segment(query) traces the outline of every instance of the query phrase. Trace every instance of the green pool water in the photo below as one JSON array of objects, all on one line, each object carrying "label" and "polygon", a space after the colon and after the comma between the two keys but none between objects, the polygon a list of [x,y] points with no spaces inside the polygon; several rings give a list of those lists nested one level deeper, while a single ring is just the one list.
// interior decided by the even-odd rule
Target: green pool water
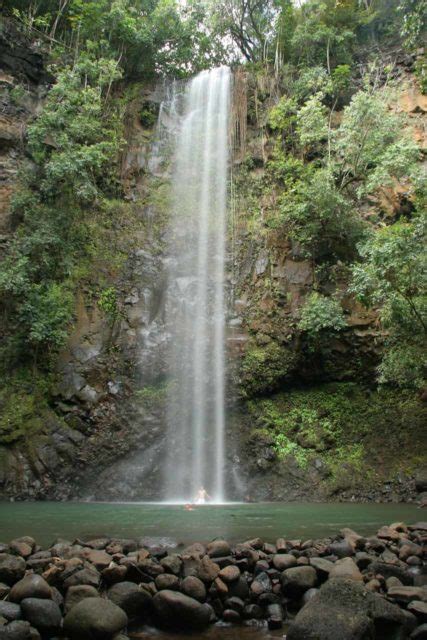
[{"label": "green pool water", "polygon": [[217,537],[223,537],[232,542],[241,541],[258,536],[272,543],[277,537],[298,538],[309,538],[324,537],[336,533],[344,526],[351,527],[364,535],[373,534],[382,525],[397,521],[413,522],[424,519],[424,512],[414,505],[406,504],[349,504],[271,503],[208,505],[195,507],[193,511],[188,511],[181,505],[130,503],[104,503],[72,502],[66,503],[44,502],[20,502],[14,503],[0,502],[0,541],[6,542],[18,536],[31,535],[42,546],[49,545],[58,537],[71,540],[77,537],[87,538],[103,535],[118,537],[169,537],[182,544],[198,541],[207,541]]}]

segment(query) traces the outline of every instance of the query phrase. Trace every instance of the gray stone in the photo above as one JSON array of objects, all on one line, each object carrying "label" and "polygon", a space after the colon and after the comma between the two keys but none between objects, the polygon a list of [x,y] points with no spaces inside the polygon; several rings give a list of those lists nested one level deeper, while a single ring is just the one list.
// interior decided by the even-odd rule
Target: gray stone
[{"label": "gray stone", "polygon": [[182,566],[182,560],[179,556],[175,554],[171,554],[161,559],[160,563],[164,568],[166,572],[171,573],[178,576],[180,574]]},{"label": "gray stone", "polygon": [[18,581],[24,576],[26,567],[25,561],[22,557],[3,553],[5,554],[0,554],[0,581],[5,583],[10,586],[14,585]]},{"label": "gray stone", "polygon": [[94,598],[98,597],[98,592],[95,587],[88,585],[76,585],[70,587],[67,591],[65,601],[65,612],[69,611],[78,603],[86,598],[90,597]]},{"label": "gray stone", "polygon": [[100,580],[100,573],[93,568],[89,569],[84,568],[74,573],[70,576],[64,581],[63,585],[65,589],[69,588],[70,586],[83,585],[88,585],[98,587]]},{"label": "gray stone", "polygon": [[303,566],[286,569],[282,574],[282,590],[285,595],[293,597],[300,597],[307,590],[316,586],[317,580],[317,574],[315,569],[310,566]]},{"label": "gray stone", "polygon": [[224,621],[225,622],[233,624],[239,624],[241,620],[241,616],[240,615],[236,610],[232,609],[225,609],[223,612],[222,617]]},{"label": "gray stone", "polygon": [[310,558],[310,565],[314,567],[320,579],[324,580],[328,578],[330,573],[334,566],[332,562],[323,558],[318,557]]},{"label": "gray stone", "polygon": [[330,544],[329,549],[329,553],[338,557],[339,558],[349,557],[354,555],[355,551],[353,546],[348,539],[343,539],[343,540],[336,542]]},{"label": "gray stone", "polygon": [[207,545],[207,553],[211,558],[228,556],[231,554],[231,550],[230,546],[228,542],[224,540],[215,540]]},{"label": "gray stone", "polygon": [[18,620],[19,621],[14,621],[5,626],[0,626],[0,640],[32,640],[32,629],[30,623],[26,621]]},{"label": "gray stone", "polygon": [[166,573],[160,575],[155,578],[155,584],[158,591],[166,589],[177,590],[179,589],[180,581],[177,575]]},{"label": "gray stone", "polygon": [[391,587],[387,593],[388,597],[399,602],[403,603],[407,603],[418,600],[420,601],[427,602],[427,589],[423,587],[399,586],[395,587]]},{"label": "gray stone", "polygon": [[85,598],[71,609],[64,618],[64,633],[72,640],[110,640],[124,628],[127,626],[128,620],[126,613],[114,603],[108,600],[100,598]]},{"label": "gray stone", "polygon": [[233,565],[228,565],[222,569],[219,573],[219,578],[223,580],[225,583],[229,583],[239,579],[240,575],[240,570],[237,566]]},{"label": "gray stone", "polygon": [[399,579],[403,585],[413,585],[413,579],[411,575],[402,567],[396,564],[392,564],[379,561],[373,561],[369,566],[369,571],[375,574],[381,575],[386,579],[393,576]]},{"label": "gray stone", "polygon": [[142,589],[134,583],[130,582],[122,582],[116,584],[109,589],[107,594],[109,599],[116,605],[122,609],[130,617],[134,617],[143,616],[150,608],[152,599],[148,592]]},{"label": "gray stone", "polygon": [[37,598],[28,598],[21,601],[21,606],[24,618],[40,631],[45,634],[55,633],[61,628],[62,616],[59,606],[52,600]]},{"label": "gray stone", "polygon": [[231,597],[236,597],[240,598],[245,601],[249,596],[249,589],[248,585],[246,581],[242,576],[238,580],[228,584],[228,595]]},{"label": "gray stone", "polygon": [[277,570],[282,571],[297,566],[297,560],[294,555],[281,553],[273,556],[273,565]]},{"label": "gray stone", "polygon": [[329,578],[351,579],[357,581],[363,581],[363,577],[359,569],[354,561],[350,557],[346,557],[339,560],[334,564],[329,574]]},{"label": "gray stone", "polygon": [[269,629],[273,630],[276,629],[281,629],[283,625],[283,620],[284,614],[283,609],[281,605],[276,603],[272,603],[267,606],[267,622]]},{"label": "gray stone", "polygon": [[50,599],[52,596],[51,588],[44,578],[36,574],[28,574],[14,585],[10,591],[9,598],[12,602],[18,603],[27,598],[33,598]]},{"label": "gray stone", "polygon": [[210,607],[184,594],[174,591],[168,590],[164,590],[157,593],[153,599],[153,606],[155,618],[159,625],[172,628],[193,629],[202,629],[208,626],[211,618],[211,611]]},{"label": "gray stone", "polygon": [[427,602],[419,601],[412,601],[407,605],[407,610],[416,616],[418,620],[422,623],[427,623]]},{"label": "gray stone", "polygon": [[415,629],[410,636],[411,640],[427,640],[427,626],[426,622]]},{"label": "gray stone", "polygon": [[258,596],[264,593],[268,593],[272,591],[272,585],[271,580],[269,576],[266,572],[260,572],[254,579],[252,583],[250,588],[252,593]]},{"label": "gray stone", "polygon": [[206,599],[206,588],[203,582],[198,578],[194,576],[188,576],[181,582],[181,591],[185,594],[203,603]]},{"label": "gray stone", "polygon": [[21,609],[19,605],[11,602],[5,601],[0,601],[0,616],[4,617],[8,621],[18,620],[22,618],[22,614]]},{"label": "gray stone", "polygon": [[212,582],[218,575],[220,571],[219,565],[214,562],[209,556],[204,556],[201,560],[196,562],[195,574],[199,579],[206,583]]},{"label": "gray stone", "polygon": [[320,588],[319,592],[300,610],[288,631],[287,640],[367,640],[375,637],[376,629],[381,633],[380,638],[404,638],[413,628],[414,624],[412,616],[386,600],[381,596],[366,590],[362,584],[353,580],[330,579]]}]

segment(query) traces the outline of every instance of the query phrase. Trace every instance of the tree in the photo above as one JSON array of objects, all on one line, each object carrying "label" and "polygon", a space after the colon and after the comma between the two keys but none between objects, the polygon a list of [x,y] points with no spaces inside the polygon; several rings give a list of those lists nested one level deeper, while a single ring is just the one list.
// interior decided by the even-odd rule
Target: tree
[{"label": "tree", "polygon": [[427,269],[425,249],[426,231],[425,213],[418,213],[413,222],[399,222],[372,233],[367,241],[359,247],[361,261],[354,264],[351,289],[358,299],[366,305],[379,308],[380,319],[384,328],[388,333],[385,355],[379,369],[381,382],[393,382],[401,386],[422,387],[426,371],[427,299],[425,294],[427,282]]},{"label": "tree", "polygon": [[342,122],[335,136],[334,153],[334,161],[339,187],[342,191],[354,183],[358,183],[358,195],[372,192],[380,186],[391,185],[397,179],[411,175],[416,169],[416,162],[419,156],[419,148],[411,136],[408,124],[404,116],[394,113],[389,107],[389,98],[388,93],[366,89],[356,93],[344,111]]},{"label": "tree", "polygon": [[264,60],[267,56],[267,50],[269,43],[273,38],[273,27],[277,13],[275,3],[270,0],[211,0],[211,17],[212,27],[214,31],[230,38],[240,53],[247,62],[256,62]]}]

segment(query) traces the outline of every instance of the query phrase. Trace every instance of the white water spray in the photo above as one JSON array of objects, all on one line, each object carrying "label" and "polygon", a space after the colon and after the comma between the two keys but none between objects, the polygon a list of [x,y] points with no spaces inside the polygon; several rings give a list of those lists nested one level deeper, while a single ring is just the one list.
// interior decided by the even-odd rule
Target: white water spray
[{"label": "white water spray", "polygon": [[169,253],[170,259],[166,311],[171,342],[170,357],[171,382],[168,391],[168,428],[167,459],[165,467],[165,499],[191,501],[203,485],[216,503],[224,501],[225,366],[224,359],[224,274],[228,172],[228,125],[230,106],[230,72],[227,67],[216,69],[202,72],[187,85],[184,92],[182,119],[176,133],[173,175],[172,214]]}]

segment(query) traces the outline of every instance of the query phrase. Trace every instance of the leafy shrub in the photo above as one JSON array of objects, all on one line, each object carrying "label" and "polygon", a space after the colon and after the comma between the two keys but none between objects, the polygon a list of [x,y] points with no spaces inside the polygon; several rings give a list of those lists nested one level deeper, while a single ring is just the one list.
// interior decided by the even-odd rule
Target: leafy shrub
[{"label": "leafy shrub", "polygon": [[303,307],[301,313],[301,317],[298,326],[301,330],[307,332],[308,336],[315,339],[321,332],[336,332],[345,329],[347,325],[344,318],[342,308],[337,300],[323,295],[317,292],[313,292]]}]

